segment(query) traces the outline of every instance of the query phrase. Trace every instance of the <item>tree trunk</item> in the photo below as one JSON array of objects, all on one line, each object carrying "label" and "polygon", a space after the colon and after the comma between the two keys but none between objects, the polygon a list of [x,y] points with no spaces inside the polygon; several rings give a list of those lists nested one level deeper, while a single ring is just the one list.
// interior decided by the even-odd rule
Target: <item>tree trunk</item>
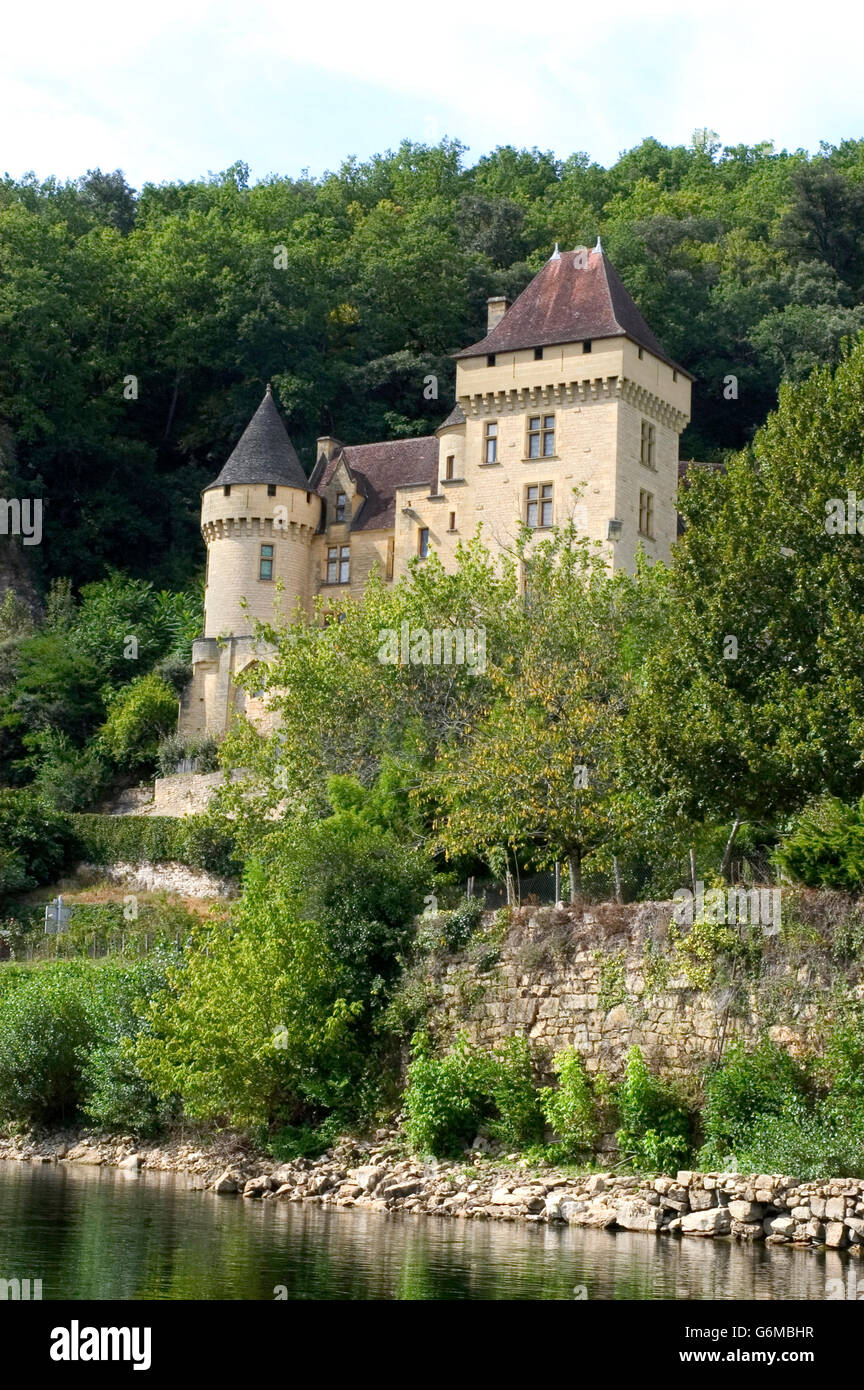
[{"label": "tree trunk", "polygon": [[570,905],[580,904],[582,896],[581,854],[573,852],[568,855],[568,865],[570,881]]},{"label": "tree trunk", "polygon": [[623,902],[622,893],[622,889],[619,865],[617,856],[613,856],[613,867],[615,891],[615,901],[619,904]]},{"label": "tree trunk", "polygon": [[736,837],[742,823],[742,819],[740,815],[736,814],[730,835],[726,844],[721,865],[721,877],[728,882],[731,858]]}]

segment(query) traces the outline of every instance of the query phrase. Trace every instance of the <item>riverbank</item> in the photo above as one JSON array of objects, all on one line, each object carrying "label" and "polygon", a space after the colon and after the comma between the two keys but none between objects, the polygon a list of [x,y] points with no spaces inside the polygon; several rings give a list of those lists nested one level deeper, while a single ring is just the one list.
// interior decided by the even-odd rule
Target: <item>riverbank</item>
[{"label": "riverbank", "polygon": [[748,1175],[680,1171],[673,1177],[642,1178],[606,1172],[578,1175],[555,1169],[542,1170],[468,1154],[460,1161],[420,1161],[406,1156],[396,1131],[378,1131],[371,1141],[346,1138],[317,1160],[297,1159],[280,1165],[228,1134],[190,1140],[179,1135],[147,1147],[130,1136],[109,1136],[67,1131],[40,1136],[0,1138],[0,1160],[116,1167],[129,1171],[174,1172],[189,1175],[193,1185],[222,1196],[238,1196],[247,1200],[321,1204],[326,1207],[429,1215],[444,1218],[556,1224],[680,1237],[690,1236],[840,1250],[864,1257],[864,1178],[806,1182],[784,1175]]}]

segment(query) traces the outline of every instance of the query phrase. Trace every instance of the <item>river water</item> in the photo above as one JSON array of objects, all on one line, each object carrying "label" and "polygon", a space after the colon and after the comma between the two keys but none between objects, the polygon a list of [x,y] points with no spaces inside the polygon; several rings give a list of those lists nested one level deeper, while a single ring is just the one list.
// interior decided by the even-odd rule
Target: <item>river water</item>
[{"label": "river water", "polygon": [[42,1280],[42,1299],[103,1300],[304,1300],[825,1300],[830,1280],[847,1279],[849,1257],[788,1248],[564,1228],[327,1209],[284,1202],[254,1202],[193,1189],[184,1177],[171,1174],[133,1175],[110,1169],[0,1162],[0,1279]]}]

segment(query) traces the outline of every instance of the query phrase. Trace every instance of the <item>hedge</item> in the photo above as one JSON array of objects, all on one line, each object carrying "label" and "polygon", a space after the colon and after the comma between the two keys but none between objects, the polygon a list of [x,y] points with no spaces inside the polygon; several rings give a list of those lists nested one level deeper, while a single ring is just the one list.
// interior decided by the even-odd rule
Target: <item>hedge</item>
[{"label": "hedge", "polygon": [[98,865],[126,862],[135,864],[179,862],[189,867],[224,876],[238,876],[242,863],[235,857],[232,837],[197,815],[186,818],[76,814],[71,816],[77,853],[82,861]]}]

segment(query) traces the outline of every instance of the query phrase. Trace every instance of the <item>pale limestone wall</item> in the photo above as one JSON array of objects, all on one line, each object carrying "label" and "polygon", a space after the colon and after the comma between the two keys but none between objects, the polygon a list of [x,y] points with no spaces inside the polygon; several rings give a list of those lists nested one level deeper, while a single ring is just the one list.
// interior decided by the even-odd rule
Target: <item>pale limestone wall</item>
[{"label": "pale limestone wall", "polygon": [[235,714],[244,714],[263,730],[273,728],[274,716],[267,710],[266,701],[240,688],[235,678],[255,662],[268,662],[271,650],[249,637],[218,640],[214,638],[200,639],[192,644],[193,678],[181,697],[178,731],[186,738],[199,738],[208,734],[219,736],[225,731]]},{"label": "pale limestone wall", "polygon": [[[483,974],[465,957],[450,957],[443,983],[444,1003],[436,1015],[436,1030],[445,1037],[461,1029],[487,1047],[512,1034],[524,1034],[550,1057],[570,1045],[579,1050],[588,1071],[602,1069],[610,1076],[620,1075],[629,1047],[638,1045],[651,1065],[670,1074],[694,1076],[736,1038],[754,1043],[763,1030],[794,1054],[808,1051],[818,1033],[817,1024],[831,998],[831,952],[809,972],[810,990],[802,994],[799,959],[786,953],[778,937],[764,946],[762,996],[751,985],[743,1005],[730,1010],[728,991],[696,989],[683,973],[651,976],[651,952],[668,957],[672,903],[639,903],[627,905],[597,905],[581,920],[566,909],[523,909],[524,922],[511,928],[498,965]],[[770,1000],[785,983],[795,1001],[779,1009],[779,1018],[760,1015],[760,1000]],[[864,975],[858,970],[857,995],[864,1000]]]},{"label": "pale limestone wall", "polygon": [[[233,485],[227,498],[220,489],[210,489],[203,494],[201,526],[208,550],[208,568],[205,595],[205,638],[223,635],[251,636],[254,617],[268,622],[280,613],[291,614],[297,604],[308,611],[311,592],[311,545],[320,518],[320,500],[314,494],[279,485],[271,498],[265,485],[251,486]],[[274,545],[273,580],[265,580],[259,577],[260,545]],[[246,610],[240,605],[243,598],[247,603]],[[280,593],[279,580],[285,587]]]},{"label": "pale limestone wall", "polygon": [[[386,574],[388,541],[393,535],[392,531],[382,530],[358,531],[350,534],[347,525],[334,525],[329,526],[326,535],[316,536],[312,548],[312,592],[323,599],[344,597],[361,598],[371,571],[377,568],[383,578]],[[329,547],[342,546],[346,544],[350,545],[350,581],[347,585],[327,583],[327,551]]]},{"label": "pale limestone wall", "polygon": [[[544,349],[543,361],[536,361],[532,351],[499,355],[491,368],[483,357],[458,362],[456,395],[467,422],[439,432],[439,493],[430,497],[422,487],[398,490],[395,529],[395,563],[397,576],[417,551],[420,528],[429,528],[430,544],[449,568],[459,539],[470,537],[480,524],[486,545],[508,549],[526,512],[526,489],[529,484],[553,484],[553,525],[561,526],[572,518],[583,533],[601,544],[613,568],[633,569],[640,540],[650,557],[667,561],[676,533],[675,493],[677,486],[678,436],[689,418],[690,383],[680,372],[673,381],[673,369],[623,338],[597,341],[589,354],[578,344]],[[530,416],[555,415],[555,456],[528,459],[527,430]],[[640,489],[650,492],[654,499],[654,540],[638,536]],[[649,469],[640,462],[641,426],[644,419],[655,428],[655,468]],[[485,427],[491,421],[498,426],[497,462],[485,463]],[[620,540],[607,540],[608,522],[615,517],[624,523]],[[454,480],[446,479],[446,457],[454,457]]]}]

